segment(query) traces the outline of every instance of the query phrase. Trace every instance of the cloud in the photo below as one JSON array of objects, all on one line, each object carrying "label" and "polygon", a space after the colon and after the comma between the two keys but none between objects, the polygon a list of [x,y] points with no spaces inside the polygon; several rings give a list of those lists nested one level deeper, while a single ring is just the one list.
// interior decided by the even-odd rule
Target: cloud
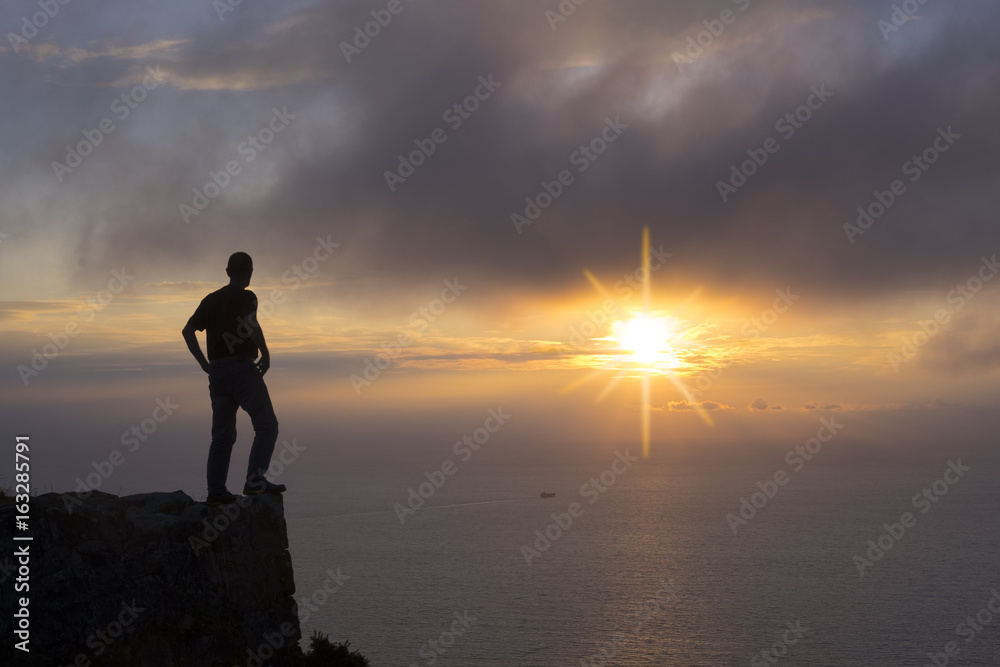
[{"label": "cloud", "polygon": [[816,401],[811,401],[803,405],[800,410],[804,412],[829,411],[852,412],[893,412],[922,411],[953,407],[957,408],[958,404],[941,398],[936,398],[931,400],[912,403],[829,403],[821,404]]},{"label": "cloud", "polygon": [[841,404],[835,403],[829,403],[821,404],[816,401],[810,401],[802,406],[802,411],[814,411],[818,410],[831,411],[835,411],[845,409]]},{"label": "cloud", "polygon": [[736,409],[734,407],[723,403],[712,401],[705,401],[692,403],[686,400],[672,401],[667,404],[668,410],[673,411],[682,412],[698,410],[713,411],[724,411]]},{"label": "cloud", "polygon": [[[11,95],[28,103],[6,110],[5,125],[19,129],[0,164],[1,213],[14,229],[66,229],[63,254],[53,262],[80,281],[127,257],[161,272],[152,279],[171,279],[162,267],[188,272],[227,254],[233,237],[252,239],[279,266],[292,261],[314,234],[335,232],[352,256],[342,268],[345,288],[373,280],[405,290],[457,271],[498,293],[525,289],[556,293],[578,286],[581,267],[609,276],[635,264],[635,243],[642,225],[650,225],[654,246],[669,238],[670,276],[726,293],[789,284],[813,298],[869,298],[904,287],[934,287],[994,238],[982,220],[996,210],[993,189],[1000,166],[978,148],[1000,140],[988,110],[1000,104],[1000,44],[988,33],[1000,10],[986,1],[937,6],[924,13],[919,41],[900,59],[873,27],[882,9],[844,3],[811,9],[789,0],[753,4],[692,67],[678,69],[671,56],[712,17],[701,2],[632,2],[626,11],[595,4],[579,10],[553,33],[543,13],[520,4],[447,1],[408,5],[348,64],[339,46],[370,18],[363,3],[291,4],[278,9],[242,5],[222,23],[166,6],[156,8],[130,43],[107,40],[106,18],[130,6],[114,2],[74,24],[61,15],[34,49],[38,63],[0,55],[0,72]],[[169,85],[155,91],[56,192],[50,164],[104,116],[116,96],[106,86],[133,84],[145,67],[159,64]],[[275,107],[287,107],[298,119],[188,228],[179,224],[178,205],[225,164]],[[933,142],[941,125],[951,125],[963,138],[852,246],[841,229],[876,192],[885,190],[913,152]],[[781,149],[725,204],[715,185],[769,135],[781,139]],[[567,167],[575,182],[519,236],[509,218]],[[438,127],[448,137],[394,193],[384,177]],[[581,174],[569,157],[601,134],[606,119],[618,117],[630,127]],[[806,102],[812,87],[825,85],[835,94],[792,137],[780,137],[774,125]],[[446,111],[475,93],[478,77],[492,75],[503,84],[454,130],[442,117]],[[20,206],[18,193],[38,190],[41,206]],[[48,109],[40,120],[30,109]]]},{"label": "cloud", "polygon": [[61,52],[57,44],[41,42],[36,44],[30,43],[19,47],[19,52],[23,53],[25,58],[41,63],[55,59],[60,56]]},{"label": "cloud", "polygon": [[160,39],[149,43],[126,46],[118,46],[106,41],[93,50],[77,48],[71,48],[66,51],[66,57],[74,63],[79,63],[94,58],[108,58],[120,60],[158,60],[175,58],[181,48],[190,42],[186,39]]},{"label": "cloud", "polygon": [[[955,314],[951,321],[939,326],[939,333],[929,339],[925,347],[917,350],[915,362],[920,368],[952,375],[980,375],[996,372],[1000,367],[1000,316],[994,311],[1000,299],[1000,291],[979,297],[981,301],[973,304],[974,308]],[[913,339],[915,334],[911,333],[909,338]]]}]

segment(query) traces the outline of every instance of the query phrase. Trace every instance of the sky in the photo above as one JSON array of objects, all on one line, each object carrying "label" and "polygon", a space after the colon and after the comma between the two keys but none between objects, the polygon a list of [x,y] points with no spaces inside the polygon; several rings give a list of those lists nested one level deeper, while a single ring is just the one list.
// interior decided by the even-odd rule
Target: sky
[{"label": "sky", "polygon": [[[7,1],[0,10],[0,135],[0,376],[4,437],[27,434],[35,441],[33,482],[45,490],[69,490],[118,450],[126,460],[102,490],[137,492],[172,485],[201,495],[210,421],[206,379],[179,334],[203,296],[225,283],[225,259],[237,249],[253,256],[261,322],[273,356],[267,380],[284,438],[308,444],[313,475],[330,466],[401,464],[431,467],[498,408],[512,416],[484,447],[483,461],[511,465],[605,458],[617,448],[643,449],[643,419],[649,420],[647,455],[661,460],[738,461],[801,445],[828,419],[842,425],[833,457],[924,454],[960,443],[993,454],[1000,362],[997,252],[1000,45],[995,38],[1000,9],[994,2],[746,0],[682,1],[432,1],[239,3],[217,2],[61,4],[47,16],[36,2]],[[243,414],[234,462],[246,453],[251,425]],[[133,426],[145,436],[132,451],[123,444]]]}]

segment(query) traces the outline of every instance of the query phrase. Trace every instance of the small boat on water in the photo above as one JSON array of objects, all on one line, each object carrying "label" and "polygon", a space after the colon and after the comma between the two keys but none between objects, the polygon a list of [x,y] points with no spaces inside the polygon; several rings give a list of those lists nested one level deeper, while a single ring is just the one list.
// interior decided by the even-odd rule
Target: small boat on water
[{"label": "small boat on water", "polygon": [[554,493],[542,492],[541,494],[541,498],[553,498],[557,495]]}]

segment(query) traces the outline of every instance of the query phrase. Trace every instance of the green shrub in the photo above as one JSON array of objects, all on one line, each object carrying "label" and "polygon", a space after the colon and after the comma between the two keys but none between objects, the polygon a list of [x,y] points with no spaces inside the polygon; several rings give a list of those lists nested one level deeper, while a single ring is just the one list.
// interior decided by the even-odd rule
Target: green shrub
[{"label": "green shrub", "polygon": [[324,635],[318,631],[314,631],[310,639],[310,645],[303,664],[307,667],[370,667],[369,661],[358,650],[350,651],[349,647],[350,641],[335,644],[331,643],[327,635]]}]

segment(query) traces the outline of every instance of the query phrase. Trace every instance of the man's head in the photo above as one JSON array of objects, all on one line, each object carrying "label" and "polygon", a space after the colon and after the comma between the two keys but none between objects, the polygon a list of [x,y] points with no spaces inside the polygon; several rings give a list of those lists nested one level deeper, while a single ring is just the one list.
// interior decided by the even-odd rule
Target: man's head
[{"label": "man's head", "polygon": [[227,274],[230,278],[230,284],[239,284],[244,287],[248,286],[253,270],[253,265],[251,257],[246,252],[235,252],[230,256],[226,270]]}]

